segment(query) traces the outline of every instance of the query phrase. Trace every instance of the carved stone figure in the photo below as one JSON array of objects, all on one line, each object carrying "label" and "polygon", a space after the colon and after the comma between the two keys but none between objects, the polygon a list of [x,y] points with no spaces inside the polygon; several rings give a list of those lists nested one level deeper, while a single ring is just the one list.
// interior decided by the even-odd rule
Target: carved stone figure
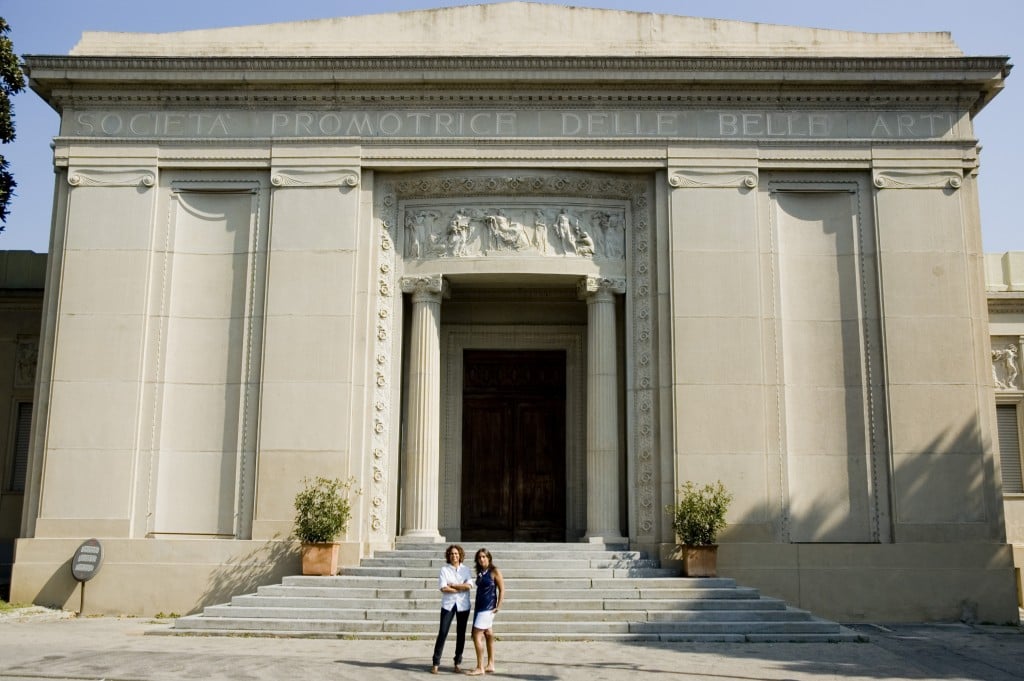
[{"label": "carved stone figure", "polygon": [[578,221],[575,227],[575,245],[577,254],[583,257],[593,257],[595,250],[595,245],[591,236],[580,228]]},{"label": "carved stone figure", "polygon": [[29,387],[34,385],[38,352],[38,337],[19,337],[16,353],[15,374],[15,385],[19,387]]},{"label": "carved stone figure", "polygon": [[539,208],[535,209],[534,224],[533,246],[542,253],[547,254],[549,242],[548,239],[548,230],[547,217],[543,209]]},{"label": "carved stone figure", "polygon": [[446,245],[442,239],[439,249],[437,237],[432,228],[431,223],[439,218],[440,214],[434,211],[419,211],[414,213],[407,213],[405,224],[407,236],[406,255],[411,258],[420,258],[425,256],[424,251],[427,247],[435,255],[445,251]]},{"label": "carved stone figure", "polygon": [[563,249],[565,255],[576,252],[575,234],[573,229],[571,220],[564,207],[559,213],[555,220],[555,230]]},{"label": "carved stone figure", "polygon": [[490,245],[494,248],[511,248],[515,250],[521,250],[529,246],[529,240],[521,224],[511,221],[499,208],[494,214],[485,215],[484,220],[490,236]]},{"label": "carved stone figure", "polygon": [[[1002,349],[992,349],[993,373],[993,378],[997,389],[1012,390],[1016,389],[1016,382],[1020,372],[1017,360],[1018,351],[1016,346],[1011,344]],[[997,368],[1001,365],[1006,376],[1005,380],[1000,380]]]},{"label": "carved stone figure", "polygon": [[448,236],[448,244],[451,254],[455,257],[463,257],[468,255],[467,244],[470,225],[470,217],[459,208],[452,217],[449,223]]},{"label": "carved stone figure", "polygon": [[605,255],[609,258],[620,258],[624,257],[625,251],[625,236],[624,219],[620,214],[610,215],[607,230],[605,236]]},{"label": "carved stone figure", "polygon": [[419,258],[421,255],[421,247],[419,235],[419,227],[417,223],[417,217],[411,213],[407,213],[405,217],[406,241],[406,256],[412,258]]}]

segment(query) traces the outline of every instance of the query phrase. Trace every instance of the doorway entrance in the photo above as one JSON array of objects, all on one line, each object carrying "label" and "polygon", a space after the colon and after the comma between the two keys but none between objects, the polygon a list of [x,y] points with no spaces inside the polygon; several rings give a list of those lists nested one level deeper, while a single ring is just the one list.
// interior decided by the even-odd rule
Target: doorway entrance
[{"label": "doorway entrance", "polygon": [[462,507],[462,538],[466,541],[566,541],[566,352],[559,350],[477,350],[465,349],[463,359]]}]

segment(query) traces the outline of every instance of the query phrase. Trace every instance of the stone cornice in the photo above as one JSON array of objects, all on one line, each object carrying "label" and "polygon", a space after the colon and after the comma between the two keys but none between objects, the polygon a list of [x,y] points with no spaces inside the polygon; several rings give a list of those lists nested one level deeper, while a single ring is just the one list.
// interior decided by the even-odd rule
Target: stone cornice
[{"label": "stone cornice", "polygon": [[1024,292],[995,292],[987,291],[988,305],[988,310],[990,314],[999,314],[1024,313]]},{"label": "stone cornice", "polygon": [[166,88],[178,84],[192,91],[228,86],[252,89],[327,84],[349,90],[369,83],[417,86],[459,83],[513,85],[518,90],[582,83],[592,88],[615,86],[633,89],[674,84],[690,88],[715,83],[738,89],[747,84],[770,82],[784,84],[784,88],[863,85],[873,90],[890,85],[908,89],[973,89],[978,97],[976,108],[996,94],[1011,67],[1006,57],[683,57],[491,56],[353,57],[145,57],[55,56],[26,56],[25,61],[32,88],[50,102],[60,88],[144,86]]},{"label": "stone cornice", "polygon": [[[960,80],[972,80],[981,74],[1005,76],[1011,68],[1008,57],[709,57],[550,56],[462,56],[326,57],[150,57],[27,55],[25,59],[30,75],[42,70],[93,71],[140,71],[147,74],[164,71],[189,71],[196,78],[195,68],[202,67],[215,72],[252,71],[260,72],[333,70],[338,71],[380,71],[382,75],[400,70],[416,73],[462,69],[507,73],[510,69],[546,71],[550,69],[611,71],[636,70],[648,72],[733,72],[738,73],[788,71],[792,70],[823,73],[829,75],[898,71],[906,73],[945,73]],[[619,73],[623,79],[633,75]]]},{"label": "stone cornice", "polygon": [[387,84],[365,85],[342,92],[329,83],[317,84],[309,82],[302,91],[246,88],[243,93],[223,86],[204,90],[198,85],[184,92],[171,89],[131,89],[57,88],[50,92],[51,99],[82,107],[98,107],[122,104],[184,107],[195,106],[249,106],[255,104],[278,108],[307,108],[311,106],[369,106],[386,107],[494,105],[500,104],[525,108],[628,105],[631,109],[662,108],[668,105],[688,107],[714,107],[720,109],[743,109],[754,107],[796,106],[806,110],[843,108],[852,110],[897,107],[903,110],[931,110],[938,106],[968,107],[975,103],[978,92],[946,89],[924,92],[893,86],[879,86],[866,93],[864,89],[846,88],[830,85],[827,91],[802,89],[747,87],[737,83],[729,90],[691,85],[684,91],[610,92],[570,85],[554,90],[549,89],[524,91],[528,88],[518,87],[516,92],[481,91],[479,87],[465,83],[446,85],[442,93],[434,89],[397,91]]}]

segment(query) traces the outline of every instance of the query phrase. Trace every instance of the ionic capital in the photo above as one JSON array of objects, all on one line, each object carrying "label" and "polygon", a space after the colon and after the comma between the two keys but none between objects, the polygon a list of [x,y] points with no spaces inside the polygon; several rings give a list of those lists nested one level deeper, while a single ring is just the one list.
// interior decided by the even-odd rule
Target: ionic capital
[{"label": "ionic capital", "polygon": [[580,280],[577,286],[577,291],[579,299],[609,299],[615,294],[624,294],[626,290],[626,282],[624,278],[607,278],[591,276],[587,276]]},{"label": "ionic capital", "polygon": [[412,294],[412,302],[440,302],[442,298],[449,296],[449,286],[441,274],[416,277],[404,277],[400,279],[400,287],[403,292]]}]

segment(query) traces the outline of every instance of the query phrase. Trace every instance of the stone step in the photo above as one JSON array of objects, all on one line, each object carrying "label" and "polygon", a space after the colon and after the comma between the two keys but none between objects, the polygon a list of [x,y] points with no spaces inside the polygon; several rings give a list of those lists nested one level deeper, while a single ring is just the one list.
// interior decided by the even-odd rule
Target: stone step
[{"label": "stone step", "polygon": [[[557,575],[561,578],[586,578],[607,575],[616,578],[643,578],[668,577],[678,574],[678,570],[647,567],[632,567],[627,566],[620,568],[605,568],[583,567],[575,569],[557,569]],[[437,578],[438,568],[393,566],[379,567],[366,567],[360,566],[341,568],[340,576],[364,576],[393,577],[407,579],[422,579]],[[542,567],[515,567],[499,566],[505,579],[523,579],[537,576],[539,571],[552,571],[549,564]]]},{"label": "stone step", "polygon": [[[669,600],[673,599],[684,600],[704,599],[727,600],[755,600],[760,598],[759,591],[748,587],[722,588],[680,588],[660,587],[642,588],[606,586],[563,588],[544,582],[544,588],[532,588],[521,583],[515,583],[515,600],[534,599],[545,599],[551,601],[569,602],[590,598],[599,598],[609,600]],[[273,585],[259,588],[256,596],[289,596],[313,598],[335,598],[342,597],[416,600],[423,599],[439,600],[439,594],[435,585],[413,589],[366,586],[358,588],[346,588],[342,586],[305,586]]]},{"label": "stone step", "polygon": [[[546,567],[550,570],[552,562],[559,564],[567,560],[646,560],[651,558],[645,553],[637,551],[615,551],[593,550],[566,552],[532,550],[507,552],[495,558],[495,564],[502,568],[508,560],[540,560],[549,563]],[[370,559],[394,560],[398,561],[414,559],[421,560],[433,560],[442,565],[445,561],[442,548],[432,548],[425,550],[383,550],[374,552]],[[471,568],[474,562],[473,554],[468,552],[464,563]]]},{"label": "stone step", "polygon": [[[231,598],[231,606],[237,608],[260,607],[387,610],[406,608],[433,612],[438,610],[438,600],[434,595],[413,599],[399,598],[355,597],[347,594],[343,597],[332,595],[284,595],[250,594]],[[574,611],[595,610],[698,611],[714,610],[723,611],[742,611],[746,610],[779,611],[787,609],[784,601],[772,599],[611,599],[584,592],[589,597],[567,598]],[[503,610],[551,610],[552,597],[531,599],[517,598],[506,600],[503,605]]]},{"label": "stone step", "polygon": [[[614,569],[660,569],[659,561],[635,558],[624,559],[611,557],[577,557],[558,561],[557,567],[553,567],[550,559],[517,557],[516,559],[503,561],[499,566],[503,574],[507,572],[534,571],[543,573],[555,571],[559,573],[565,570]],[[435,573],[447,562],[442,558],[412,557],[407,558],[375,557],[361,560],[360,567],[381,568],[428,569]]]},{"label": "stone step", "polygon": [[[659,611],[637,610],[576,609],[553,611],[548,609],[522,610],[502,608],[501,619],[503,623],[586,622],[707,622],[774,621],[778,622],[809,621],[810,614],[799,609],[726,611],[712,610],[669,610]],[[227,618],[300,619],[396,621],[437,624],[438,608],[389,608],[313,607],[299,607],[292,604],[281,606],[265,603],[257,605],[227,605],[211,606],[205,609],[204,616]]]},{"label": "stone step", "polygon": [[[637,601],[643,601],[646,607],[653,609],[667,609],[671,607],[741,609],[756,605],[764,609],[782,609],[785,605],[781,600],[761,598],[756,590],[739,587],[735,590],[723,589],[646,590],[626,589],[579,589],[565,590],[517,589],[508,601],[508,607],[515,608],[522,603],[546,603],[548,607],[556,607],[560,604],[573,604],[598,602],[608,609],[635,609]],[[276,585],[261,587],[256,594],[248,594],[234,597],[233,602],[237,599],[246,599],[246,603],[270,598],[283,599],[297,599],[327,603],[336,600],[357,600],[367,602],[397,602],[413,604],[424,602],[435,608],[439,606],[439,595],[436,589],[405,590],[397,589],[352,589],[308,587],[288,587]]]},{"label": "stone step", "polygon": [[[621,547],[579,544],[489,544],[509,588],[496,632],[502,640],[741,641],[829,641],[862,640],[859,635],[773,598],[763,598],[757,589],[740,586],[731,578],[686,578],[639,553]],[[236,595],[229,604],[209,606],[202,614],[176,619],[172,633],[188,633],[315,637],[335,637],[431,640],[436,634],[440,598],[436,582],[444,547],[436,543],[400,544],[394,550],[382,551],[333,577],[287,576],[278,584],[259,587],[256,593]]]},{"label": "stone step", "polygon": [[[647,640],[757,640],[761,641],[864,640],[833,623],[819,621],[803,622],[750,622],[639,623],[617,622],[546,622],[540,623],[503,622],[499,638],[503,640]],[[437,622],[385,622],[361,620],[316,620],[217,618],[201,619],[195,615],[178,620],[196,620],[191,630],[205,632],[274,636],[329,634],[336,636],[371,638],[429,639],[436,635]]]},{"label": "stone step", "polygon": [[[471,562],[472,557],[479,548],[485,548],[494,555],[496,564],[500,555],[528,552],[542,552],[562,556],[579,552],[621,552],[630,551],[628,544],[616,544],[577,542],[562,543],[550,542],[479,542],[472,545],[460,542],[466,552],[467,562]],[[399,541],[391,551],[400,552],[432,552],[442,556],[449,543],[410,542]]]},{"label": "stone step", "polygon": [[[718,589],[730,590],[739,588],[747,592],[757,592],[749,587],[737,587],[734,580],[726,578],[688,578],[675,576],[638,578],[634,577],[609,577],[606,572],[597,577],[566,578],[562,577],[528,577],[515,579],[516,590],[540,588],[555,590],[602,588],[628,590],[677,589],[697,589],[701,590]],[[433,593],[437,588],[437,572],[427,578],[388,577],[344,575],[331,577],[287,576],[283,578],[282,585],[291,587],[314,586],[321,588],[350,588],[355,587],[389,589],[428,589]]]}]

